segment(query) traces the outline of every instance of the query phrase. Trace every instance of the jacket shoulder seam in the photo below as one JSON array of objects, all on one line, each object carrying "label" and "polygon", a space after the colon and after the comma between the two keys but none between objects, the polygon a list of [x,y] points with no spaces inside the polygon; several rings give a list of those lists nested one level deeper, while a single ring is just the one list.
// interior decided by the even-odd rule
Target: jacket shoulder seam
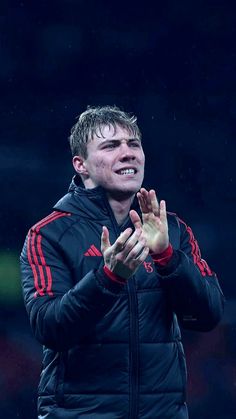
[{"label": "jacket shoulder seam", "polygon": [[54,221],[56,221],[67,216],[71,217],[71,221],[69,225],[66,225],[62,232],[59,234],[58,238],[58,242],[60,241],[63,236],[77,221],[77,218],[75,221],[72,213],[66,212],[58,211],[54,211],[32,226],[29,231],[34,231],[38,234],[40,230],[45,227],[49,227],[53,225]]}]

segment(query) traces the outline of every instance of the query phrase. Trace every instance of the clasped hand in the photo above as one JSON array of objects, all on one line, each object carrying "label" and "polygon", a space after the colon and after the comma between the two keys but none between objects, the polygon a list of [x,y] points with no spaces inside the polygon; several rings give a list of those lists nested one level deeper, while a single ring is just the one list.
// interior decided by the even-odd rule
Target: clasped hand
[{"label": "clasped hand", "polygon": [[156,254],[160,254],[167,248],[169,244],[168,227],[165,201],[160,201],[160,206],[154,190],[147,191],[144,187],[137,194],[142,216],[142,220],[135,210],[130,210],[130,217],[135,229],[134,233],[130,227],[123,231],[112,246],[109,239],[109,230],[104,226],[101,238],[101,248],[104,258],[105,265],[114,273],[122,278],[127,279],[135,273],[138,268],[145,260],[149,252]]}]

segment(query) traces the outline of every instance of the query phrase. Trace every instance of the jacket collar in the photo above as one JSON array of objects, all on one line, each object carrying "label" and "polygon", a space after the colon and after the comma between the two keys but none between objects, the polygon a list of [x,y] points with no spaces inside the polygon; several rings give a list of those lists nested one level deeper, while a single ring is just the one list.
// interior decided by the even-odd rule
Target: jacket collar
[{"label": "jacket collar", "polygon": [[[92,189],[86,189],[83,184],[79,176],[75,175],[72,180],[67,194],[63,197],[55,204],[54,209],[61,211],[69,212],[73,214],[82,215],[84,218],[95,219],[98,221],[107,221],[108,218],[114,217],[113,213],[108,201],[107,197],[106,190],[100,186],[96,187]],[[132,204],[131,209],[134,209],[139,212],[139,207],[136,195]],[[128,223],[129,217],[127,219],[123,225]]]}]

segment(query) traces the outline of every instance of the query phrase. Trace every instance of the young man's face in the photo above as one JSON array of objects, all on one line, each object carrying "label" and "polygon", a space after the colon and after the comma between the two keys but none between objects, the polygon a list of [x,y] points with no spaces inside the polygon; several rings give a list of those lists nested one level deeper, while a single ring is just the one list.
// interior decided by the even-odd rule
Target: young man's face
[{"label": "young man's face", "polygon": [[[98,137],[94,135],[93,139],[88,142],[87,147],[87,158],[83,160],[82,167],[84,171],[82,174],[84,179],[85,188],[93,188],[97,186],[101,186],[111,193],[121,195],[133,195],[139,190],[143,182],[145,158],[140,139],[136,138],[127,130],[117,125],[115,133],[113,126],[105,126],[102,130],[103,137]],[[76,158],[74,158],[74,166],[76,170],[75,162]]]}]

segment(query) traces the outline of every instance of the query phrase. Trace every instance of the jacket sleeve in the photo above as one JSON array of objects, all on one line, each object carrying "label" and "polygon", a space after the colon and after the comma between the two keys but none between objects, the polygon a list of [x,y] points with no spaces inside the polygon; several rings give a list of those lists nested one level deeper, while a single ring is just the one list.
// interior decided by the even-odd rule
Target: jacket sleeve
[{"label": "jacket sleeve", "polygon": [[215,273],[209,267],[206,261],[202,259],[199,247],[190,227],[188,227],[182,220],[178,219],[180,231],[180,250],[175,250],[171,259],[165,267],[156,266],[158,272],[161,276],[162,283],[165,288],[174,312],[175,312],[182,326],[187,329],[202,331],[208,331],[215,327],[223,315],[224,297],[220,287]]},{"label": "jacket sleeve", "polygon": [[38,341],[44,345],[50,348],[58,351],[67,349],[77,344],[87,336],[91,335],[97,323],[109,310],[117,300],[117,296],[123,286],[110,280],[105,274],[102,267],[95,271],[91,271],[85,276],[74,281],[71,272],[60,251],[58,244],[49,240],[45,235],[38,232],[33,228],[29,232],[24,245],[21,256],[21,271],[23,295],[26,308],[29,316],[32,329]]}]

